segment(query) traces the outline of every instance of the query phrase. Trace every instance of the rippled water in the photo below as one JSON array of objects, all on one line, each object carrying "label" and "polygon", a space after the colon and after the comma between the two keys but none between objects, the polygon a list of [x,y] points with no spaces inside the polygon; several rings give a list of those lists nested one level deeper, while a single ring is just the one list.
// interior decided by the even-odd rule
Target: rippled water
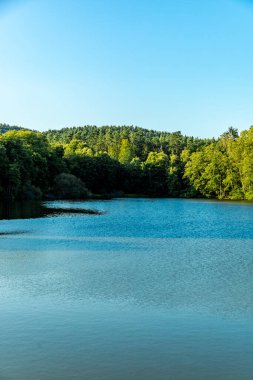
[{"label": "rippled water", "polygon": [[252,380],[253,376],[253,204],[190,200],[176,200],[121,199],[109,201],[75,202],[47,202],[49,208],[93,209],[105,213],[101,215],[63,214],[57,215],[37,214],[38,218],[7,220],[0,220],[0,379],[33,379],[142,380],[185,379]]}]

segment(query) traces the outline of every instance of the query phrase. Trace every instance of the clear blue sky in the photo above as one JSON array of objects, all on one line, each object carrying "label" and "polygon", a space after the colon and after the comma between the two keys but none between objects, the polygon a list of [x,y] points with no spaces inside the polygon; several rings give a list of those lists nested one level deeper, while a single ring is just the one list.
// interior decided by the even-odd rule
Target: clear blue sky
[{"label": "clear blue sky", "polygon": [[243,130],[253,124],[253,1],[238,0],[20,0],[0,0],[0,121],[41,130],[77,125],[93,124],[98,125],[137,125],[144,128],[171,131],[181,130],[184,134],[205,137],[218,136],[230,126]]}]

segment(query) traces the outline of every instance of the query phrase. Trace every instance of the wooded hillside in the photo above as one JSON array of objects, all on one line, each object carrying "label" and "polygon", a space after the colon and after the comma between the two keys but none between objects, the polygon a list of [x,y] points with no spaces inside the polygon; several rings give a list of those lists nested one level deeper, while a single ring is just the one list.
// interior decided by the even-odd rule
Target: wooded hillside
[{"label": "wooded hillside", "polygon": [[94,194],[106,196],[118,196],[126,194],[173,197],[203,197],[225,199],[242,199],[253,200],[253,126],[239,135],[236,129],[230,128],[217,139],[202,139],[182,135],[180,131],[171,133],[154,131],[131,126],[106,126],[102,127],[90,126],[67,128],[40,133],[0,124],[0,198],[18,199],[55,198],[84,198]]}]

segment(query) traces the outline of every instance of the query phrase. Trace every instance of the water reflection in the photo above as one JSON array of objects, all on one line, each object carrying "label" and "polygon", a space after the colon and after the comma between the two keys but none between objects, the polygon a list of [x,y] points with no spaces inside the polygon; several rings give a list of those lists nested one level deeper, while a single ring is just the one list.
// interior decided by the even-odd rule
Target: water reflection
[{"label": "water reflection", "polygon": [[30,232],[31,231],[16,230],[12,231],[8,231],[2,232],[0,230],[0,237],[3,236],[8,236],[23,234]]},{"label": "water reflection", "polygon": [[21,202],[0,202],[0,220],[21,219],[26,219],[41,218],[45,217],[61,215],[80,214],[99,215],[103,213],[99,211],[91,209],[64,208],[58,207],[48,207],[41,202],[31,201],[25,201]]}]

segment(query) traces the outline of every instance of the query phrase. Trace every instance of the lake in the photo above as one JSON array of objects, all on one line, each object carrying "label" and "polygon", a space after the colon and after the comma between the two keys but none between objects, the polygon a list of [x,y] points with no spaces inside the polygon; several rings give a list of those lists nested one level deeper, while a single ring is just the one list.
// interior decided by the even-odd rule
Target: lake
[{"label": "lake", "polygon": [[[108,201],[66,202],[61,201],[44,203],[42,213],[40,204],[5,205],[0,226],[0,380],[80,379],[93,380],[252,380],[253,376],[253,204],[240,202],[224,202],[201,200],[164,199],[117,199]],[[76,213],[74,210],[98,210],[101,215]],[[60,207],[61,212],[51,212]],[[65,213],[64,208],[73,210]],[[52,211],[45,212],[46,206]]]}]

